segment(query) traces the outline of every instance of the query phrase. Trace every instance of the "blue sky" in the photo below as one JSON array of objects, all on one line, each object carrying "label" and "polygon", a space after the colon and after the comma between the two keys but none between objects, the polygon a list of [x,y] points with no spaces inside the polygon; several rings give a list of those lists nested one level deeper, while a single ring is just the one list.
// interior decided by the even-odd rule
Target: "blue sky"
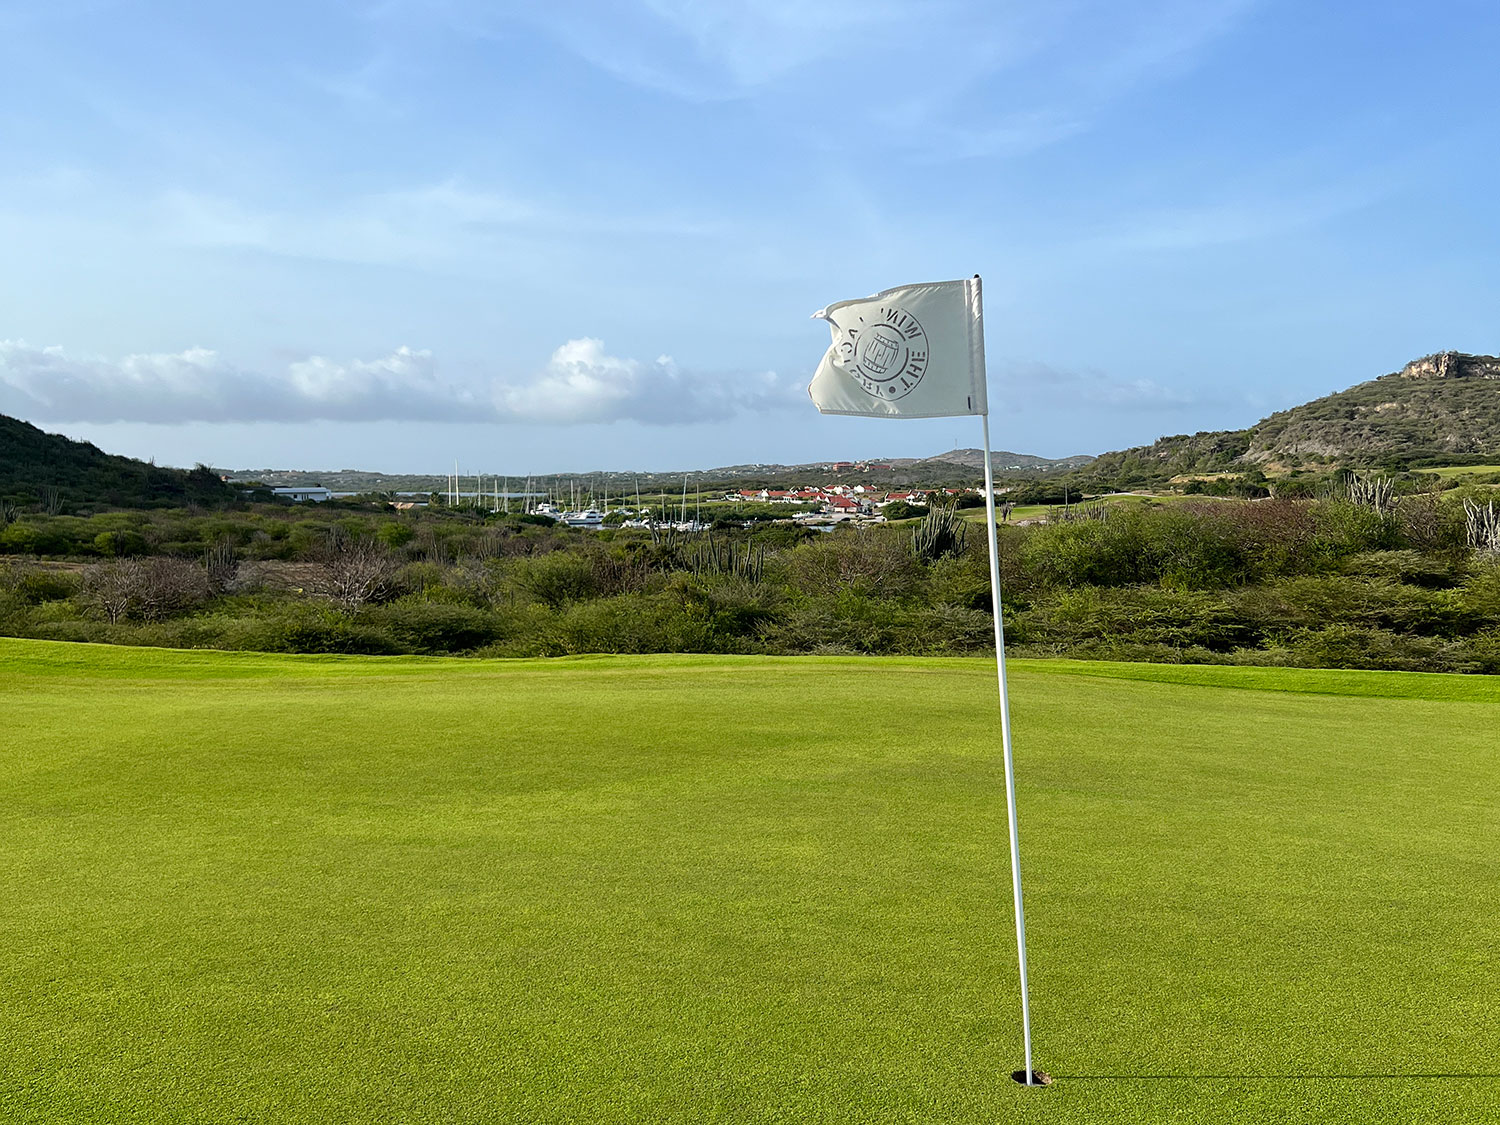
[{"label": "blue sky", "polygon": [[819,417],[802,390],[829,338],[813,309],[905,282],[984,275],[995,445],[1050,456],[1117,448],[1167,433],[1244,426],[1271,411],[1379,375],[1434,349],[1500,352],[1496,58],[1500,11],[1493,3],[1339,3],[1208,0],[581,2],[190,3],[0,0],[0,411],[159,463],[437,471],[458,459],[468,471],[513,473],[925,454],[978,443],[977,419],[900,422]]}]

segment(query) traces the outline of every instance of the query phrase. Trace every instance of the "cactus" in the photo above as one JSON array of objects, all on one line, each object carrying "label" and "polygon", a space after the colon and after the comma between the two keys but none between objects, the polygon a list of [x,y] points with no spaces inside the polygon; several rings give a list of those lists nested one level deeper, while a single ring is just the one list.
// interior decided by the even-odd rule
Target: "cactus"
[{"label": "cactus", "polygon": [[1063,511],[1054,517],[1058,521],[1063,522],[1086,521],[1097,521],[1102,522],[1108,519],[1111,505],[1101,500],[1093,500],[1065,506]]},{"label": "cactus", "polygon": [[732,539],[716,540],[711,533],[704,540],[699,542],[687,560],[687,568],[697,575],[726,576],[741,577],[753,583],[761,580],[764,570],[766,553],[764,545],[738,544]]},{"label": "cactus", "polygon": [[1346,483],[1346,492],[1349,500],[1353,503],[1382,512],[1390,510],[1394,504],[1394,481],[1388,477],[1349,473]]},{"label": "cactus", "polygon": [[1493,499],[1483,506],[1467,498],[1463,502],[1466,519],[1466,528],[1468,544],[1472,549],[1489,553],[1500,553],[1500,510]]},{"label": "cactus", "polygon": [[934,503],[930,506],[926,515],[913,531],[912,550],[922,560],[932,562],[946,555],[955,555],[964,552],[967,535],[967,525],[958,515],[955,505]]}]

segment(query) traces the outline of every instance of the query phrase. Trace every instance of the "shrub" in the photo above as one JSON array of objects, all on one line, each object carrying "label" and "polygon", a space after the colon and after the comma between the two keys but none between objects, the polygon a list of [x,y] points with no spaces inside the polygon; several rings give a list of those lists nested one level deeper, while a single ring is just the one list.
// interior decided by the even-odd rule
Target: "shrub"
[{"label": "shrub", "polygon": [[1402,498],[1395,510],[1402,540],[1417,550],[1427,553],[1457,553],[1466,546],[1464,513],[1457,506],[1443,503],[1440,494],[1435,492],[1425,492]]},{"label": "shrub", "polygon": [[557,551],[548,554],[519,559],[510,565],[508,576],[514,586],[534,598],[554,608],[597,597],[601,592],[594,562],[582,552]]},{"label": "shrub", "polygon": [[205,602],[210,595],[207,573],[201,566],[183,559],[160,557],[144,561],[144,580],[140,592],[140,616],[146,621],[160,621],[186,612]]},{"label": "shrub", "polygon": [[1048,644],[1059,646],[1110,644],[1159,645],[1224,652],[1255,640],[1255,634],[1220,596],[1206,592],[1173,591],[1149,585],[1129,588],[1089,587],[1052,592],[1014,615],[1014,625],[1008,617],[1007,628],[1018,644]]},{"label": "shrub", "polygon": [[1312,505],[1284,498],[1247,503],[1195,504],[1184,505],[1179,511],[1199,519],[1213,529],[1210,534],[1220,542],[1219,551],[1234,550],[1240,561],[1240,569],[1233,576],[1233,582],[1255,581],[1291,574],[1305,573],[1322,565],[1308,550],[1316,528]]},{"label": "shrub", "polygon": [[1317,504],[1313,507],[1315,530],[1309,548],[1329,559],[1342,559],[1361,552],[1398,549],[1403,546],[1400,534],[1400,521],[1395,515],[1334,498]]},{"label": "shrub", "polygon": [[[986,610],[992,602],[987,558],[984,550],[971,550],[957,555],[950,555],[938,560],[929,567],[928,580],[929,599],[933,604],[967,609]],[[1002,590],[1008,597],[1012,591],[1006,589],[1005,575],[1002,575]]]},{"label": "shrub", "polygon": [[899,499],[888,503],[879,510],[889,520],[901,520],[926,516],[929,510],[926,505],[914,504]]},{"label": "shrub", "polygon": [[637,653],[669,651],[688,652],[720,652],[722,645],[716,642],[707,621],[693,618],[668,597],[635,595],[601,600],[572,606],[557,623],[555,639],[566,653],[594,652]]},{"label": "shrub", "polygon": [[35,554],[38,535],[36,528],[27,522],[14,522],[0,528],[0,552],[19,554]]},{"label": "shrub", "polygon": [[1470,632],[1482,625],[1484,619],[1453,592],[1330,576],[1289,579],[1269,586],[1249,588],[1231,597],[1231,612],[1253,632],[1273,637],[1287,629],[1304,629],[1335,625],[1389,630],[1422,635],[1454,635]]},{"label": "shrub", "polygon": [[81,590],[81,583],[78,575],[65,571],[45,569],[39,566],[8,565],[0,569],[0,589],[14,594],[23,604],[34,605],[71,598]]},{"label": "shrub", "polygon": [[349,608],[381,603],[397,596],[400,591],[398,579],[400,568],[398,561],[386,546],[373,537],[351,534],[336,526],[330,529],[324,542],[314,554],[316,569],[310,585],[314,591]]},{"label": "shrub", "polygon": [[667,589],[678,601],[687,617],[713,638],[742,638],[760,634],[777,615],[776,591],[735,575],[698,575],[678,574]]},{"label": "shrub", "polygon": [[791,552],[788,562],[792,583],[802,592],[814,595],[835,595],[845,593],[871,598],[902,598],[914,592],[923,577],[920,564],[894,529],[859,529],[836,532],[800,546]]},{"label": "shrub", "polygon": [[138,556],[146,553],[148,545],[144,537],[137,531],[127,529],[101,532],[92,539],[95,552],[106,557],[117,557]]},{"label": "shrub", "polygon": [[1300,664],[1308,667],[1381,669],[1414,671],[1431,670],[1445,663],[1439,659],[1445,646],[1437,639],[1407,636],[1381,629],[1344,625],[1331,625],[1320,628],[1296,631],[1286,638],[1284,646]]},{"label": "shrub", "polygon": [[436,603],[408,598],[366,612],[358,618],[361,625],[377,629],[399,647],[412,652],[431,654],[456,653],[474,650],[492,642],[501,635],[501,622],[496,616],[471,606]]},{"label": "shrub", "polygon": [[376,533],[376,537],[387,547],[393,549],[404,547],[416,537],[416,531],[410,524],[402,522],[389,522],[381,525]]},{"label": "shrub", "polygon": [[1453,646],[1450,654],[1455,670],[1488,674],[1500,674],[1500,628],[1492,628],[1464,640]]},{"label": "shrub", "polygon": [[1142,524],[1139,533],[1145,544],[1145,556],[1141,561],[1141,578],[1157,580],[1167,586],[1184,590],[1221,588],[1243,582],[1248,576],[1248,562],[1237,527],[1216,512],[1189,509],[1132,516]]},{"label": "shrub", "polygon": [[1046,586],[1127,585],[1149,580],[1148,541],[1142,530],[1142,520],[1133,513],[1129,516],[1102,521],[1085,521],[1050,524],[1034,530],[1025,540],[1022,549],[1023,564],[1035,583]]},{"label": "shrub", "polygon": [[82,598],[111,624],[132,618],[151,621],[160,621],[193,608],[207,599],[209,593],[205,573],[200,567],[180,559],[158,557],[145,560],[128,559],[92,565],[83,573]]},{"label": "shrub", "polygon": [[378,628],[358,622],[348,611],[330,604],[295,603],[261,620],[243,635],[244,647],[261,650],[312,653],[395,654],[406,651],[396,640]]},{"label": "shrub", "polygon": [[1387,583],[1414,585],[1431,589],[1447,589],[1459,584],[1461,576],[1454,557],[1450,556],[1435,557],[1411,550],[1371,552],[1355,556],[1348,560],[1343,572],[1352,576],[1383,581]]}]

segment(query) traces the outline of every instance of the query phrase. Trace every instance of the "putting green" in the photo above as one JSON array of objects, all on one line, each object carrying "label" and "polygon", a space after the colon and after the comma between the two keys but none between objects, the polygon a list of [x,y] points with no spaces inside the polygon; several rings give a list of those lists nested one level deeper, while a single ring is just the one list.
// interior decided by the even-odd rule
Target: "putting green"
[{"label": "putting green", "polygon": [[1500,683],[1482,678],[1016,661],[1013,684],[1037,1063],[1059,1077],[1049,1090],[1023,1090],[1008,1078],[1021,1056],[993,671],[987,661],[673,656],[502,662],[174,652],[3,640],[0,644],[0,1118],[8,1122],[1423,1122],[1500,1120],[1500,737]]}]

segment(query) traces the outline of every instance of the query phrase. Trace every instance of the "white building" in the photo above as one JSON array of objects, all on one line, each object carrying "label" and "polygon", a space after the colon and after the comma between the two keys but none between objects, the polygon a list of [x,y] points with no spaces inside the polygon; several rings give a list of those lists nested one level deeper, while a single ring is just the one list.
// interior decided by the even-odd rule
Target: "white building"
[{"label": "white building", "polygon": [[296,502],[320,502],[329,500],[333,494],[326,487],[318,486],[307,486],[305,487],[277,487],[272,489],[273,495],[286,498]]}]

